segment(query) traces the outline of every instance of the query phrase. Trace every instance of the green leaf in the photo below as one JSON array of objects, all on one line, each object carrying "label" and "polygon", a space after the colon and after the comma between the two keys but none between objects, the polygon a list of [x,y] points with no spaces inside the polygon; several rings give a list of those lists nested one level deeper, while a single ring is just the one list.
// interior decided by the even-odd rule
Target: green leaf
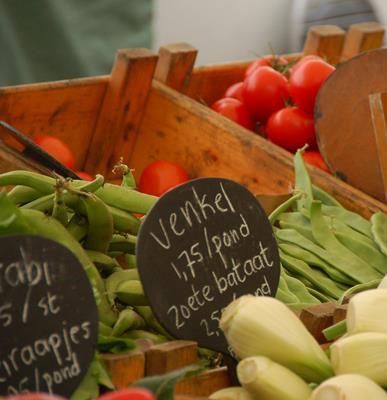
[{"label": "green leaf", "polygon": [[131,350],[135,348],[135,344],[132,339],[124,338],[119,338],[111,336],[106,336],[99,334],[98,339],[98,348],[100,352],[104,353],[108,352],[113,353],[118,353]]},{"label": "green leaf", "polygon": [[203,367],[196,365],[192,365],[166,374],[161,375],[157,375],[145,378],[134,383],[131,387],[142,387],[147,389],[153,392],[157,400],[174,400],[174,391],[176,383],[180,380],[192,376],[194,376],[202,372],[204,369]]}]

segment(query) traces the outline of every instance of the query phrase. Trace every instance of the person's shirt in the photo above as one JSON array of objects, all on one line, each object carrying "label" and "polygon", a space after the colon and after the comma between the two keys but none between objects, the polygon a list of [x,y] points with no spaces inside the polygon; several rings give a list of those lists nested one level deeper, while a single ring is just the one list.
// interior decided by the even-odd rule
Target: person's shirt
[{"label": "person's shirt", "polygon": [[295,52],[302,50],[308,29],[312,26],[317,25],[336,25],[347,31],[350,25],[362,22],[377,21],[383,23],[387,23],[387,0],[294,0],[292,12],[291,25],[289,38],[290,51]]},{"label": "person's shirt", "polygon": [[151,47],[152,0],[0,0],[0,86],[94,76],[110,73],[117,49],[135,47]]}]

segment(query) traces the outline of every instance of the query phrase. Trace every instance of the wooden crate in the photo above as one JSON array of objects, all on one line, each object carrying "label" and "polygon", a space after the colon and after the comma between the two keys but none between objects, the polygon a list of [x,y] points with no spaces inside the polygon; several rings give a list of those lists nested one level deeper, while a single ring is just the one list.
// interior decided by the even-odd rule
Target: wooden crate
[{"label": "wooden crate", "polygon": [[[137,177],[148,163],[156,159],[166,159],[183,164],[192,177],[219,176],[235,180],[245,185],[254,193],[287,193],[294,183],[293,162],[291,154],[275,145],[217,114],[194,99],[199,94],[207,103],[218,97],[228,85],[240,79],[248,63],[238,63],[201,67],[192,71],[197,50],[188,45],[181,44],[162,47],[157,55],[146,49],[126,49],[118,51],[110,75],[84,79],[79,79],[0,88],[0,118],[30,136],[40,133],[55,135],[65,141],[75,154],[77,169],[84,169],[91,173],[102,173],[113,179],[112,168],[122,155],[125,162],[133,168]],[[379,208],[387,213],[387,206],[313,166],[309,168],[314,183],[331,193],[346,207],[368,217]],[[343,40],[341,34],[315,33],[311,35],[309,52],[315,52],[331,57],[331,49],[339,48],[338,42]],[[375,40],[364,40],[359,42],[359,49],[375,46]]]},{"label": "wooden crate", "polygon": [[[76,167],[92,173],[102,173],[114,180],[111,169],[122,155],[138,177],[146,164],[156,159],[168,159],[183,164],[192,177],[219,176],[233,179],[245,185],[254,193],[288,193],[294,182],[293,161],[290,153],[228,120],[198,102],[198,98],[209,103],[220,97],[228,86],[242,78],[248,62],[234,63],[193,68],[197,50],[186,44],[163,46],[157,55],[146,49],[126,49],[118,51],[110,75],[90,78],[0,88],[0,118],[32,137],[36,134],[52,134],[67,142],[76,157]],[[137,351],[129,355],[105,357],[117,385],[122,387],[146,374],[152,356],[156,365],[161,360],[165,371],[181,365],[181,360],[185,357],[190,360],[191,353],[177,359],[170,348],[174,345],[181,346],[175,342],[149,351]],[[367,217],[380,208],[387,213],[387,206],[311,165],[310,172],[314,182],[332,194],[345,206]],[[354,30],[353,36],[360,38],[357,47],[343,44],[342,31],[322,33],[314,31],[304,52],[337,58],[343,45],[347,58],[362,50],[380,45],[380,34],[361,34]],[[179,384],[177,394],[184,396],[207,396],[212,391],[230,385],[228,375],[224,368],[218,368]],[[11,161],[3,159],[0,170],[4,170]]]},{"label": "wooden crate", "polygon": [[[126,387],[145,377],[163,374],[191,365],[197,364],[198,360],[198,347],[196,342],[181,340],[176,340],[156,345],[152,345],[129,352],[125,354],[107,354],[103,355],[103,359],[112,379],[113,382],[117,389],[121,389]],[[206,370],[195,376],[185,378],[178,382],[175,389],[175,397],[183,396],[192,400],[197,397],[206,398],[214,392],[223,388],[231,386],[230,378],[226,367],[215,367]]]}]

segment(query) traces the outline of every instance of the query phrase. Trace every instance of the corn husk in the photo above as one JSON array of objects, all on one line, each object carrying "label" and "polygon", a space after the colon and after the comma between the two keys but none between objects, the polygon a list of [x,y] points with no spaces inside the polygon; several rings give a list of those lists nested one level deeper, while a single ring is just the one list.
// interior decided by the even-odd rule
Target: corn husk
[{"label": "corn husk", "polygon": [[306,382],[293,372],[279,364],[276,363],[265,357],[259,356],[254,357],[248,357],[238,363],[237,370],[238,378],[243,387],[256,399],[265,400],[308,400],[312,391]]},{"label": "corn husk", "polygon": [[270,297],[246,295],[234,301],[226,308],[221,317],[220,326],[233,350],[240,359],[255,356],[264,356],[290,369],[308,382],[320,382],[334,374],[328,358],[315,339],[291,310],[278,300]]},{"label": "corn husk", "polygon": [[334,377],[327,380],[318,386],[313,392],[309,400],[387,400],[387,396],[383,389],[370,379],[361,375],[351,374],[347,374]]},{"label": "corn husk", "polygon": [[364,375],[382,386],[387,387],[387,333],[364,332],[342,338],[332,344],[330,348],[330,352],[331,360],[335,373],[339,375],[342,374],[352,373]]}]

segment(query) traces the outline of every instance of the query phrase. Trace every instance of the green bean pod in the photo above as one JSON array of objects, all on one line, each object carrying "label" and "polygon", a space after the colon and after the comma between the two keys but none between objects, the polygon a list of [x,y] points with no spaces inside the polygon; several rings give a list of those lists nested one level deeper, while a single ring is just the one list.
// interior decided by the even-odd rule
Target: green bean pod
[{"label": "green bean pod", "polygon": [[88,231],[88,223],[86,218],[80,215],[76,214],[74,214],[71,218],[66,228],[69,233],[79,242],[83,240],[86,236]]},{"label": "green bean pod", "polygon": [[54,178],[49,177],[35,172],[19,170],[8,172],[0,174],[0,186],[7,186],[11,185],[13,186],[20,185],[29,187],[34,189],[42,194],[49,194],[54,192],[56,182]]},{"label": "green bean pod", "polygon": [[136,245],[137,237],[132,235],[121,235],[115,234],[112,238],[108,247],[109,252],[114,252],[116,251],[124,253],[134,254]]},{"label": "green bean pod", "polygon": [[329,252],[331,256],[335,258],[336,265],[340,264],[346,274],[357,280],[362,284],[381,277],[381,274],[374,269],[367,263],[357,256],[338,241],[326,222],[321,211],[321,202],[317,201],[313,201],[311,205],[311,223],[313,235],[317,242]]},{"label": "green bean pod", "polygon": [[299,210],[303,208],[310,209],[311,202],[313,199],[313,193],[311,180],[306,166],[302,156],[304,149],[299,149],[294,156],[295,181],[295,189],[300,192],[306,194],[297,201],[297,209]]},{"label": "green bean pod", "polygon": [[381,281],[381,279],[377,279],[372,281],[354,286],[350,288],[346,291],[343,293],[338,302],[338,304],[342,304],[345,298],[348,296],[364,291],[371,289],[374,289],[378,287]]},{"label": "green bean pod", "polygon": [[285,277],[284,278],[283,268],[281,268],[282,273],[281,273],[279,281],[279,285],[277,289],[276,295],[275,297],[279,300],[280,300],[286,304],[291,303],[295,303],[299,302],[299,300],[296,295],[289,290]]},{"label": "green bean pod", "polygon": [[379,247],[382,253],[387,256],[387,214],[380,212],[375,213],[371,218],[371,230],[372,236],[374,240]]},{"label": "green bean pod", "polygon": [[283,220],[279,220],[279,226],[283,229],[293,229],[298,232],[309,240],[315,243],[317,242],[313,236],[311,228],[306,226],[284,221]]},{"label": "green bean pod", "polygon": [[353,229],[371,238],[372,238],[371,230],[371,226],[370,222],[358,214],[345,209],[345,208],[333,206],[328,206],[322,205],[322,213],[327,216],[336,218],[346,224]]},{"label": "green bean pod", "polygon": [[339,241],[347,248],[353,252],[357,256],[372,266],[376,270],[385,276],[387,273],[387,256],[381,252],[377,250],[374,246],[370,246],[366,241],[360,241],[355,237],[344,234],[341,232],[334,232]]},{"label": "green bean pod", "polygon": [[86,250],[86,253],[90,259],[94,264],[100,272],[106,273],[110,273],[116,268],[120,268],[120,266],[118,262],[113,258],[112,258],[105,254],[97,251],[91,250]]},{"label": "green bean pod", "polygon": [[86,209],[88,222],[88,233],[87,233],[84,246],[87,249],[104,253],[108,252],[109,244],[113,236],[113,220],[109,210],[102,200],[93,194],[84,197],[80,195],[80,201]]},{"label": "green bean pod", "polygon": [[110,336],[111,336],[113,329],[113,328],[107,325],[100,321],[99,322],[99,335]]},{"label": "green bean pod", "polygon": [[88,276],[95,293],[100,320],[109,326],[113,325],[117,318],[115,311],[110,306],[107,300],[104,282],[95,266],[90,260],[81,245],[67,232],[66,228],[57,221],[36,210],[20,209],[21,213],[31,228],[31,231],[25,233],[34,233],[58,242],[71,251],[78,259]]},{"label": "green bean pod", "polygon": [[23,217],[21,213],[19,208],[9,199],[5,190],[0,190],[0,236],[5,235],[19,234],[28,233],[34,233],[33,229]]},{"label": "green bean pod", "polygon": [[285,304],[291,304],[298,303],[298,301],[297,297],[293,295],[289,292],[284,291],[284,290],[279,287],[278,286],[277,291],[275,297],[278,301],[279,300]]},{"label": "green bean pod", "polygon": [[117,231],[130,234],[137,235],[141,225],[140,219],[129,213],[111,206],[108,206],[109,211],[110,211],[113,218],[114,229]]},{"label": "green bean pod", "polygon": [[312,287],[307,287],[307,289],[310,294],[321,302],[323,303],[328,302],[336,302],[336,299],[330,296],[324,294],[317,290]]},{"label": "green bean pod", "polygon": [[278,219],[281,221],[301,226],[310,228],[310,225],[309,216],[305,216],[302,212],[297,211],[293,212],[282,212]]},{"label": "green bean pod", "polygon": [[292,257],[288,255],[284,254],[284,252],[280,251],[280,256],[282,265],[292,273],[302,276],[307,279],[317,288],[322,292],[325,293],[334,298],[337,299],[341,296],[342,292],[333,282],[332,280],[327,277],[322,276],[312,269],[308,264],[301,260]]},{"label": "green bean pod", "polygon": [[150,306],[134,306],[135,311],[144,319],[148,327],[149,327],[158,333],[172,340],[172,338],[168,333],[158,321],[155,316]]},{"label": "green bean pod", "polygon": [[321,201],[324,205],[341,207],[342,209],[342,206],[335,198],[325,191],[319,187],[314,185],[312,185],[312,191],[314,199]]},{"label": "green bean pod", "polygon": [[169,340],[165,336],[158,334],[157,334],[144,330],[136,329],[137,330],[132,330],[128,331],[121,336],[130,339],[134,340],[143,339],[147,339],[151,340],[154,344],[160,344],[165,342]]},{"label": "green bean pod", "polygon": [[8,196],[10,200],[11,199],[13,203],[19,206],[30,202],[42,196],[42,193],[30,187],[21,185],[17,185],[19,186],[16,186],[8,192]]},{"label": "green bean pod", "polygon": [[139,275],[137,269],[131,269],[129,270],[122,270],[114,272],[108,277],[105,281],[106,290],[108,299],[111,305],[114,305],[115,300],[116,296],[117,287],[123,282],[131,280],[139,280]]},{"label": "green bean pod", "polygon": [[125,260],[127,265],[126,265],[128,269],[132,269],[137,268],[137,260],[135,255],[131,254],[125,254]]},{"label": "green bean pod", "polygon": [[317,266],[329,275],[333,279],[337,282],[340,282],[349,285],[354,285],[359,282],[345,274],[339,264],[337,268],[335,259],[326,251],[307,239],[296,231],[292,229],[277,230],[276,235],[280,242],[279,245],[282,250],[288,254],[296,258],[301,259],[311,265]]},{"label": "green bean pod", "polygon": [[[79,196],[74,192],[78,192],[92,193],[99,189],[104,183],[104,179],[102,175],[97,175],[93,181],[78,181],[78,187],[72,189],[69,181],[68,184],[68,190],[64,193],[63,200],[67,207],[73,208],[79,212]],[[45,213],[52,213],[54,205],[54,194],[55,186],[53,186],[52,192],[33,201],[29,203],[23,205],[22,208],[33,209],[41,211]],[[84,215],[87,213],[84,207],[82,210]]]},{"label": "green bean pod", "polygon": [[136,329],[145,329],[146,325],[144,319],[136,312],[130,308],[126,308],[120,312],[118,319],[115,324],[113,328],[112,335],[118,337],[125,333],[126,331]]},{"label": "green bean pod", "polygon": [[54,196],[54,204],[52,213],[52,217],[59,221],[63,226],[67,226],[69,219],[66,205],[64,201],[64,193],[63,188],[58,186],[55,191]]},{"label": "green bean pod", "polygon": [[132,213],[137,213],[146,214],[153,206],[157,201],[158,197],[138,192],[138,191],[120,186],[115,185],[107,183],[103,187],[96,191],[96,195],[102,199],[107,205],[118,208],[125,211]]},{"label": "green bean pod", "polygon": [[358,283],[346,275],[329,264],[311,252],[295,244],[283,242],[280,242],[279,245],[280,249],[287,254],[295,258],[303,261],[311,266],[316,267],[332,279],[337,285],[341,285],[352,286]]},{"label": "green bean pod", "polygon": [[284,278],[288,286],[290,291],[298,298],[299,302],[304,303],[317,304],[321,302],[315,297],[309,293],[308,289],[300,280],[289,275],[285,273],[284,274]]},{"label": "green bean pod", "polygon": [[129,280],[121,283],[117,286],[116,291],[116,296],[122,303],[133,306],[145,306],[149,304],[144,294],[143,288],[141,282],[138,280]]},{"label": "green bean pod", "polygon": [[300,197],[304,194],[300,193],[295,193],[287,200],[279,206],[270,214],[268,218],[270,222],[273,225],[275,223],[279,216],[281,214],[285,211],[289,209],[296,201],[300,199]]}]

